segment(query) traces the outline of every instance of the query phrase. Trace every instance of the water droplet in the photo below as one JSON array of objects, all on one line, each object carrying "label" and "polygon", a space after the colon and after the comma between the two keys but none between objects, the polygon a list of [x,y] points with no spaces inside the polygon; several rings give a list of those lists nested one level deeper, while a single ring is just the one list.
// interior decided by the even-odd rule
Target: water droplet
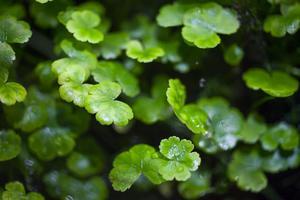
[{"label": "water droplet", "polygon": [[74,199],[71,195],[67,195],[65,198],[65,200],[74,200]]},{"label": "water droplet", "polygon": [[34,162],[31,160],[26,159],[25,162],[24,160],[25,165],[30,167],[33,166]]},{"label": "water droplet", "polygon": [[203,88],[205,85],[206,80],[203,78],[202,77],[199,81],[199,84],[200,88]]}]

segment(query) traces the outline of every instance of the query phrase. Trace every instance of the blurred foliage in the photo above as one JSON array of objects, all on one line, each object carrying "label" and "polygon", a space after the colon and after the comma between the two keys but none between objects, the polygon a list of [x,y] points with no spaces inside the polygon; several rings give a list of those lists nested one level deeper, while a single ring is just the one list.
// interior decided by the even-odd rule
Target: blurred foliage
[{"label": "blurred foliage", "polygon": [[104,0],[100,2],[92,0],[0,0],[0,177],[0,200],[41,200],[45,199],[84,200],[125,199],[279,199],[300,200],[299,181],[300,150],[299,146],[300,108],[299,81],[300,73],[300,50],[299,46],[300,0],[186,0],[145,1],[137,0]]}]

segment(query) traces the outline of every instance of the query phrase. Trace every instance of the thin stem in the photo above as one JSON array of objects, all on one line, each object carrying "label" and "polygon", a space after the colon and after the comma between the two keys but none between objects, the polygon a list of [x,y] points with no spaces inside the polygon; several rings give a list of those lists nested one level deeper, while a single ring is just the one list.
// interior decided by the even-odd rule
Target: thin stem
[{"label": "thin stem", "polygon": [[274,99],[276,97],[269,96],[267,96],[263,98],[256,102],[254,102],[256,103],[252,105],[251,110],[252,111],[256,109],[263,104],[269,101]]}]

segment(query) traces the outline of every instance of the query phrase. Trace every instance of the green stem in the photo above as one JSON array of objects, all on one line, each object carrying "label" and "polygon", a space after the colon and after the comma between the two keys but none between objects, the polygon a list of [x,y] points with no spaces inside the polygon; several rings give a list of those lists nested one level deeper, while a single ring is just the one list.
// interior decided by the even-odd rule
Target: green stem
[{"label": "green stem", "polygon": [[250,110],[252,111],[256,109],[260,106],[268,101],[272,100],[276,97],[268,96],[266,97],[265,97],[261,99],[254,104],[252,106]]}]

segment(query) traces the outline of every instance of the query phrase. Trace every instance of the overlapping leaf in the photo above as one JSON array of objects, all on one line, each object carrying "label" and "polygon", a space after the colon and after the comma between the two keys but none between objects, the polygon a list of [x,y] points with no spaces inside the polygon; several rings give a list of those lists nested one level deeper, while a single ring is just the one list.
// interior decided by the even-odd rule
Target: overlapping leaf
[{"label": "overlapping leaf", "polygon": [[99,62],[95,69],[92,70],[92,75],[95,81],[99,83],[103,81],[115,81],[119,83],[122,88],[123,92],[127,95],[131,97],[136,96],[139,92],[139,87],[137,78],[134,76],[119,63],[115,62],[101,61],[103,62]]},{"label": "overlapping leaf", "polygon": [[277,37],[282,37],[286,35],[287,33],[290,34],[294,34],[299,30],[300,26],[299,19],[300,21],[300,4],[296,3],[288,6],[282,11],[282,15],[271,15],[267,17],[264,23],[264,29],[267,33],[268,31],[272,36]]},{"label": "overlapping leaf", "polygon": [[287,150],[291,150],[297,147],[299,143],[299,134],[297,130],[293,127],[283,122],[277,124],[270,128],[262,135],[261,139],[262,147],[266,150],[270,151],[274,150],[278,148],[280,145],[282,149]]},{"label": "overlapping leaf", "polygon": [[118,155],[115,159],[113,165],[114,168],[111,171],[109,176],[115,190],[120,191],[124,191],[130,188],[131,186],[142,174],[148,178],[151,182],[155,184],[159,184],[164,181],[164,180],[158,172],[160,166],[159,163],[154,161],[157,156],[154,148],[148,145],[136,145],[129,150]]},{"label": "overlapping leaf", "polygon": [[10,182],[5,185],[5,190],[2,194],[2,199],[5,200],[14,200],[12,199],[19,200],[23,199],[26,200],[42,200],[46,199],[40,194],[35,192],[29,192],[27,195],[25,189],[22,183],[16,181],[14,182]]},{"label": "overlapping leaf", "polygon": [[247,150],[236,150],[233,154],[232,160],[229,164],[228,169],[228,175],[231,180],[237,182],[237,184],[241,189],[255,192],[259,192],[267,186],[267,180],[266,176],[264,172],[274,173],[283,170],[297,166],[300,164],[299,153],[298,149],[294,149],[294,151],[288,154],[282,154],[279,150],[272,153],[265,153],[256,148],[250,148]]},{"label": "overlapping leaf", "polygon": [[96,85],[91,86],[89,92],[88,96],[86,97],[85,106],[88,112],[93,113],[91,114],[96,114],[96,118],[101,124],[105,125],[109,125],[113,123],[119,126],[123,126],[127,124],[129,120],[133,119],[133,113],[130,107],[126,104],[122,102],[115,99],[120,95],[121,91],[121,86],[115,82],[107,81],[103,81]]},{"label": "overlapping leaf", "polygon": [[168,103],[172,106],[173,110],[180,121],[186,125],[193,133],[198,134],[207,132],[209,123],[207,114],[195,104],[189,104],[185,105],[186,94],[185,87],[180,81],[179,79],[170,79],[169,82],[169,87],[166,93]]},{"label": "overlapping leaf", "polygon": [[257,90],[261,89],[262,90],[266,93],[272,96],[277,97],[287,97],[292,95],[298,90],[299,84],[297,80],[288,74],[284,72],[280,71],[273,71],[269,73],[262,69],[258,68],[252,68],[245,72],[243,76],[244,81],[245,81],[247,86],[253,90]]}]

